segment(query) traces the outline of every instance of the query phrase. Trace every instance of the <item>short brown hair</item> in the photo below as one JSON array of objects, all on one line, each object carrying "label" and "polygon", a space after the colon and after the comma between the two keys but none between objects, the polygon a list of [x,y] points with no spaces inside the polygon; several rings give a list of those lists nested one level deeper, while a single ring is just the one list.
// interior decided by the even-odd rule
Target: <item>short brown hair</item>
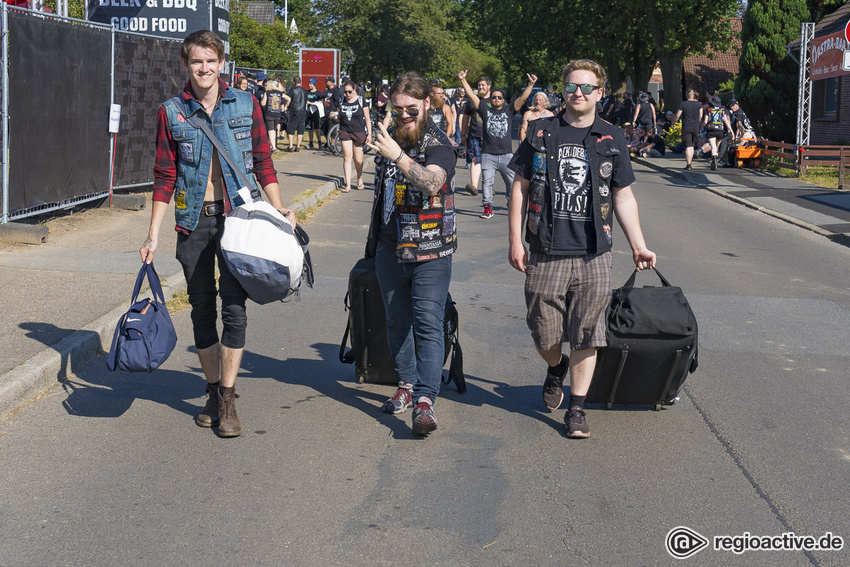
[{"label": "short brown hair", "polygon": [[576,60],[572,60],[562,69],[562,83],[566,83],[567,78],[572,71],[581,70],[593,72],[597,77],[598,83],[598,87],[604,87],[607,81],[607,75],[603,67],[598,63],[589,59],[580,59]]},{"label": "short brown hair", "polygon": [[207,30],[199,30],[188,35],[184,40],[181,53],[181,58],[184,63],[188,63],[189,55],[192,47],[196,46],[210,49],[216,52],[219,62],[225,58],[224,45],[223,41],[214,32]]},{"label": "short brown hair", "polygon": [[397,94],[403,94],[419,100],[424,100],[429,97],[430,93],[429,85],[427,81],[414,71],[409,71],[398,76],[395,80],[390,91],[390,98]]}]

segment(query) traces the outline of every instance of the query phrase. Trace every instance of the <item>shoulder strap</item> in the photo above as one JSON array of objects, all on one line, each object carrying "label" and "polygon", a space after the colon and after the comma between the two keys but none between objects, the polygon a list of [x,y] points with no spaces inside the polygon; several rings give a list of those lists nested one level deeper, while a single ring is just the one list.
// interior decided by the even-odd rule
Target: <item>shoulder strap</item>
[{"label": "shoulder strap", "polygon": [[188,123],[196,128],[200,128],[213,144],[220,154],[235,173],[241,185],[250,189],[251,184],[247,176],[244,171],[244,167],[237,165],[227,150],[214,134],[205,121],[197,119],[194,115],[190,115],[182,97],[177,95],[174,99],[183,113]]}]

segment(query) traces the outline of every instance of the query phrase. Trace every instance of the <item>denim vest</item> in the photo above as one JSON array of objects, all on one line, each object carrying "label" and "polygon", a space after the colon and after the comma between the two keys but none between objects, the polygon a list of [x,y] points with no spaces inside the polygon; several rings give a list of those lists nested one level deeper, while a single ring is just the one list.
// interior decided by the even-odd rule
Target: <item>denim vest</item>
[{"label": "denim vest", "polygon": [[[212,164],[214,145],[202,131],[190,125],[183,116],[182,106],[175,97],[163,103],[167,115],[170,132],[178,148],[177,177],[174,191],[176,224],[191,231],[195,229],[198,223]],[[253,96],[249,93],[233,89],[225,89],[210,118],[204,111],[200,101],[182,98],[189,115],[207,122],[236,164],[244,164],[244,169],[250,182],[252,194],[260,195],[253,174],[252,121],[253,107]],[[224,189],[232,207],[243,203],[237,192],[241,186],[232,168],[219,156],[223,178]]]},{"label": "denim vest", "polygon": [[[559,120],[556,116],[535,121],[528,126],[528,139],[535,152],[534,158],[535,172],[529,188],[526,240],[534,250],[550,254],[553,236],[553,219],[551,187],[556,184],[559,169],[557,155]],[[613,173],[613,160],[620,152],[614,137],[622,137],[620,130],[597,116],[584,141],[591,183],[594,228],[596,236],[596,247],[586,253],[600,253],[612,249],[612,233],[613,207],[610,183]]]}]

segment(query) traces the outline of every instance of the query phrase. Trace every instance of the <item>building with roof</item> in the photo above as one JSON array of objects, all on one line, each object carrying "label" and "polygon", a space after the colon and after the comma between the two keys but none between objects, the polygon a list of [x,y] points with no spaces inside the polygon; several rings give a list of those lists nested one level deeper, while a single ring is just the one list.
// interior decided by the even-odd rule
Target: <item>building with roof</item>
[{"label": "building with roof", "polygon": [[713,51],[706,55],[697,55],[686,58],[683,63],[683,79],[682,92],[692,88],[696,91],[699,98],[704,98],[708,95],[718,93],[721,84],[735,77],[739,70],[739,61],[742,45],[740,37],[742,29],[742,18],[730,18],[730,24],[734,37],[733,43],[729,50],[723,52]]}]

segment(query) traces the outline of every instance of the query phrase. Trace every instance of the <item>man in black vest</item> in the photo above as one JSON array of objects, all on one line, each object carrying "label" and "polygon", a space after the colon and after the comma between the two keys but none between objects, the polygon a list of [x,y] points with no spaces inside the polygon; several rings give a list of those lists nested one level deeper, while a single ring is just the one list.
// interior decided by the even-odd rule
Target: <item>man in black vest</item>
[{"label": "man in black vest", "polygon": [[[302,143],[307,113],[307,91],[301,87],[301,76],[296,76],[293,80],[293,85],[290,89],[288,95],[291,100],[289,104],[290,116],[287,126],[287,133],[289,136],[288,152],[293,152],[293,142],[295,141],[294,151],[299,152]],[[297,131],[297,141],[295,137]]]},{"label": "man in black vest", "polygon": [[391,136],[382,123],[374,144],[367,144],[381,154],[376,157],[375,196],[367,246],[367,256],[375,256],[376,270],[386,310],[387,342],[399,383],[398,391],[382,406],[385,413],[400,414],[413,404],[413,434],[427,435],[438,427],[432,407],[439,392],[444,360],[444,334],[443,323],[452,265],[452,255],[457,247],[455,223],[454,196],[455,154],[448,136],[427,120],[430,104],[428,83],[415,72],[407,72],[396,79],[390,92],[391,110],[395,126]]},{"label": "man in black vest", "polygon": [[[631,247],[637,270],[655,266],[656,255],[646,247],[640,224],[637,204],[630,186],[635,180],[625,142],[620,130],[596,116],[596,107],[606,81],[606,72],[597,62],[584,59],[569,62],[563,70],[565,110],[553,118],[539,120],[517,151],[510,165],[515,175],[509,207],[509,261],[514,268],[526,274],[525,293],[528,310],[527,321],[537,349],[549,366],[542,391],[544,404],[552,411],[560,406],[564,398],[563,381],[570,370],[570,399],[565,419],[568,437],[583,438],[590,436],[583,405],[594,372],[597,348],[606,346],[605,311],[611,300],[612,226],[615,213]],[[571,349],[569,357],[562,356],[562,345],[568,341]],[[524,225],[530,250],[526,250],[522,235]]]}]

